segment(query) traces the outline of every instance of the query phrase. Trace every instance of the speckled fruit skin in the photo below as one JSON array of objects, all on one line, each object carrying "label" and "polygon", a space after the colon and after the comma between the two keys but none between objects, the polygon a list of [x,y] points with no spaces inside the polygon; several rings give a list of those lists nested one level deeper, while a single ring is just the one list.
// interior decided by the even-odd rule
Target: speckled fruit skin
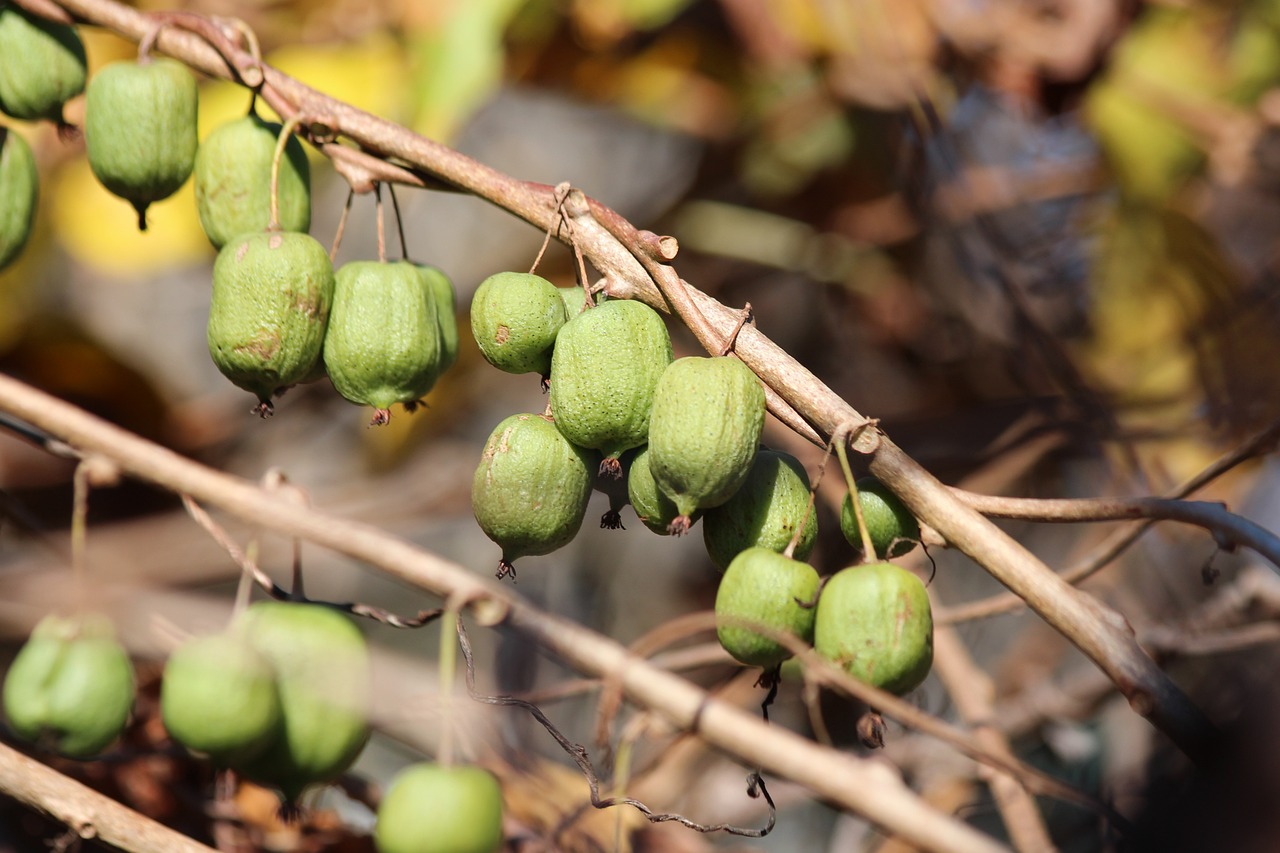
[{"label": "speckled fruit skin", "polygon": [[802,522],[805,526],[792,555],[798,560],[806,560],[812,550],[817,536],[817,514],[809,511],[809,479],[803,467],[795,457],[782,452],[761,449],[757,454],[745,482],[727,502],[706,512],[703,524],[704,543],[713,562],[723,571],[740,552],[757,545],[780,553],[787,547]]},{"label": "speckled fruit skin", "polygon": [[15,118],[26,120],[48,119],[61,122],[64,103],[84,91],[87,72],[85,49],[77,31],[71,26],[33,15],[11,4],[0,4],[0,111]]},{"label": "speckled fruit skin", "polygon": [[[890,490],[874,477],[865,477],[856,481],[863,514],[877,559],[890,559],[903,556],[913,550],[920,538],[919,524],[913,515]],[[851,495],[846,493],[842,506],[840,523],[845,539],[858,551],[862,551],[862,542],[853,508]]]},{"label": "speckled fruit skin", "polygon": [[371,687],[369,653],[362,634],[349,617],[324,605],[268,601],[255,603],[245,612],[244,631],[252,646],[270,661],[276,673],[282,720],[279,734],[256,758],[232,764],[233,768],[251,780],[280,789],[291,803],[306,787],[334,780],[354,762],[369,738],[368,706]]},{"label": "speckled fruit skin", "polygon": [[416,266],[406,262],[357,261],[346,264],[337,270],[334,306],[324,344],[324,362],[333,385],[348,401],[384,412],[395,403],[415,404],[431,389],[439,372],[441,346],[435,297],[428,282]]},{"label": "speckled fruit skin", "polygon": [[24,739],[47,746],[68,757],[83,758],[97,754],[114,741],[125,728],[135,697],[134,673],[128,654],[116,639],[112,625],[105,617],[94,615],[67,618],[51,615],[41,620],[10,666],[3,685],[3,703],[11,728]]},{"label": "speckled fruit skin", "polygon": [[86,95],[84,132],[87,156],[94,175],[110,192],[131,202],[138,212],[140,230],[145,230],[145,211],[150,204],[176,192],[192,173],[197,147],[197,86],[193,74],[182,64],[169,58],[153,58],[148,61],[111,63],[100,70],[89,80]]},{"label": "speckled fruit skin", "polygon": [[594,454],[567,441],[547,418],[533,414],[516,414],[502,421],[488,438],[473,480],[472,499],[474,515],[485,534],[502,548],[504,566],[523,556],[549,554],[571,541],[580,528],[587,507],[596,466]]},{"label": "speckled fruit skin", "polygon": [[270,398],[276,391],[305,379],[321,355],[334,294],[334,274],[326,249],[309,235],[290,232],[264,232],[241,236],[224,247],[215,260],[207,340],[211,357],[221,372],[236,385],[258,396],[263,413],[270,412]]},{"label": "speckled fruit skin", "polygon": [[[661,491],[652,475],[648,448],[644,447],[632,460],[627,472],[627,483],[628,499],[641,522],[650,530],[661,535],[670,535],[670,524],[681,514],[674,502]],[[700,510],[694,512],[690,518],[690,526],[703,516]]]},{"label": "speckled fruit skin", "polygon": [[551,362],[550,406],[558,428],[565,437],[578,446],[599,450],[605,457],[600,472],[621,474],[617,459],[624,451],[647,443],[651,409],[658,381],[672,360],[672,347],[665,323],[655,310],[637,301],[614,300],[584,311],[571,319],[559,330]]},{"label": "speckled fruit skin", "polygon": [[424,264],[413,264],[428,285],[434,300],[435,305],[441,352],[438,365],[438,376],[446,371],[455,363],[458,355],[459,338],[457,324],[456,292],[451,280],[438,268]]},{"label": "speckled fruit skin", "polygon": [[[270,180],[273,156],[282,125],[264,121],[256,115],[250,115],[221,125],[211,132],[200,145],[195,158],[194,189],[200,222],[211,243],[219,249],[236,237],[267,230],[270,212]],[[311,220],[310,167],[301,143],[296,136],[290,136],[281,159],[278,180],[279,229],[307,233]]]},{"label": "speckled fruit skin", "polygon": [[31,149],[23,138],[8,128],[0,127],[0,269],[4,269],[16,258],[26,244],[32,229],[38,197],[38,173]]},{"label": "speckled fruit skin", "polygon": [[557,334],[568,318],[562,296],[551,282],[532,273],[501,272],[486,278],[477,289],[471,303],[471,324],[473,336],[483,355],[490,364],[506,372],[520,374],[533,372],[545,376],[550,373],[552,352]]},{"label": "speckled fruit skin", "polygon": [[720,582],[715,603],[717,635],[723,647],[741,663],[769,668],[792,656],[787,647],[744,623],[756,623],[774,631],[793,635],[805,643],[812,643],[816,609],[802,607],[798,602],[812,603],[818,592],[820,579],[815,569],[806,563],[786,557],[768,548],[752,547],[741,552],[733,559]]},{"label": "speckled fruit skin", "polygon": [[420,763],[404,769],[393,780],[379,807],[374,832],[374,844],[379,853],[493,853],[501,848],[503,840],[503,805],[501,788],[492,773],[475,766],[446,766],[430,763]]},{"label": "speckled fruit skin", "polygon": [[731,498],[745,480],[755,457],[765,415],[765,393],[759,380],[746,365],[734,357],[689,357],[676,360],[664,371],[655,392],[649,433],[650,469],[661,490],[674,501],[682,517],[689,517],[695,510],[719,506]]},{"label": "speckled fruit skin", "polygon": [[913,574],[889,562],[848,567],[831,577],[823,588],[818,603],[814,634],[814,648],[819,654],[840,666],[853,677],[896,694],[905,694],[921,684],[929,673],[933,654],[933,626],[929,599],[923,583]]},{"label": "speckled fruit skin", "polygon": [[216,764],[225,765],[257,757],[279,735],[282,716],[274,669],[268,659],[254,648],[240,632],[233,630],[226,633],[196,637],[186,642],[171,654],[165,666],[161,688],[161,715],[166,729],[174,740],[192,751],[207,754]]}]

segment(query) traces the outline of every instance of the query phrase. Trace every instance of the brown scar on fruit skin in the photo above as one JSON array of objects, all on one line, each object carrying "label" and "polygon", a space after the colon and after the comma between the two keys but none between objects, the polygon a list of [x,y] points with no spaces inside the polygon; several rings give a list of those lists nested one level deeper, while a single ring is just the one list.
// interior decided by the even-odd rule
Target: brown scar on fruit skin
[{"label": "brown scar on fruit skin", "polygon": [[505,325],[498,325],[495,335],[495,342],[500,345],[506,343],[510,336],[510,329]]},{"label": "brown scar on fruit skin", "polygon": [[264,333],[243,344],[236,346],[233,351],[239,353],[247,353],[257,357],[264,361],[269,361],[278,353],[281,343],[279,336],[271,333]]}]

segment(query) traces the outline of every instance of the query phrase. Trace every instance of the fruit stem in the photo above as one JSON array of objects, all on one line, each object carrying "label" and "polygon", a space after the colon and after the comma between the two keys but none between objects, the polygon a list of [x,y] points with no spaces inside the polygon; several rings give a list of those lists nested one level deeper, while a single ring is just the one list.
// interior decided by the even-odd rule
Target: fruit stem
[{"label": "fruit stem", "polygon": [[868,563],[873,562],[876,558],[876,553],[864,517],[856,483],[848,459],[846,445],[847,432],[837,430],[837,435],[834,440],[837,454],[849,490],[851,502],[857,522],[863,549],[863,562]]},{"label": "fruit stem", "polygon": [[395,216],[401,251],[402,260],[409,261],[403,220],[398,202],[398,198],[394,188],[394,184],[388,183],[387,187]]},{"label": "fruit stem", "polygon": [[286,121],[281,129],[273,156],[270,180],[270,213],[267,231],[280,231],[278,191],[280,163],[288,141],[300,123],[300,116],[296,114]]},{"label": "fruit stem", "polygon": [[385,221],[381,187],[381,183],[374,184],[376,215],[378,258],[379,262],[386,263]]},{"label": "fruit stem", "polygon": [[354,189],[349,189],[348,195],[335,234],[329,253],[330,262],[333,263],[339,250],[351,209],[354,196]]},{"label": "fruit stem", "polygon": [[453,602],[448,602],[441,623],[441,632],[438,659],[441,693],[442,726],[441,739],[437,757],[440,764],[448,768],[453,762],[453,698],[457,656],[458,608]]},{"label": "fruit stem", "polygon": [[248,607],[254,580],[248,566],[256,565],[259,551],[259,537],[255,534],[246,545],[245,558],[238,584],[231,617],[232,625]]},{"label": "fruit stem", "polygon": [[76,466],[73,477],[73,506],[70,531],[70,557],[75,590],[77,612],[83,611],[87,603],[85,556],[85,547],[87,531],[87,510],[89,489],[89,468],[87,460],[83,460]]}]

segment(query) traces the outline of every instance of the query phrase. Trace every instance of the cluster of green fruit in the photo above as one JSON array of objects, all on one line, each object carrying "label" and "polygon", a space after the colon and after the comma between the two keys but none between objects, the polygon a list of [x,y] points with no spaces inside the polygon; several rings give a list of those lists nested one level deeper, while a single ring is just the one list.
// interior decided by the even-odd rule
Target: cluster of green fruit
[{"label": "cluster of green fruit", "polygon": [[[259,397],[258,413],[270,414],[272,397],[292,385],[327,376],[347,400],[375,408],[374,423],[386,423],[391,405],[401,403],[411,410],[457,357],[454,287],[441,271],[423,264],[356,261],[335,270],[325,248],[307,234],[311,219],[310,168],[300,142],[293,136],[277,151],[282,127],[251,114],[215,129],[202,145],[197,143],[197,87],[195,78],[181,62],[148,56],[103,67],[87,84],[84,48],[74,28],[38,18],[12,6],[0,6],[0,110],[19,118],[61,120],[64,102],[85,90],[85,148],[94,175],[111,192],[133,203],[144,231],[147,206],[174,193],[193,173],[200,222],[219,254],[214,266],[207,344],[214,363],[232,382]],[[29,236],[37,195],[35,162],[24,140],[0,130],[0,268],[16,256]]]},{"label": "cluster of green fruit", "polygon": [[[859,680],[899,695],[908,692],[924,681],[932,664],[932,614],[924,584],[913,574],[890,562],[851,565],[822,581],[814,568],[802,560],[755,546],[736,555],[720,582],[715,605],[717,634],[722,646],[739,662],[771,669],[793,655],[793,644],[808,646]],[[877,558],[884,560],[902,555],[913,548],[920,535],[917,521],[895,496],[874,478],[865,478],[856,484],[863,517]],[[841,519],[842,531],[849,543],[860,549],[862,540],[850,496],[846,496]]]}]

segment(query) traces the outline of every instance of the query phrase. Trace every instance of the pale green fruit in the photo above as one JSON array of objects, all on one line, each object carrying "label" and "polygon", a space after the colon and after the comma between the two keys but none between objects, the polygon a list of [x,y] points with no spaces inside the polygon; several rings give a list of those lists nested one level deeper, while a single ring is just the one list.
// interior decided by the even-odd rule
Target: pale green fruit
[{"label": "pale green fruit", "polygon": [[0,269],[5,268],[18,256],[29,238],[34,220],[38,196],[38,173],[31,149],[22,137],[8,128],[0,126]]},{"label": "pale green fruit", "polygon": [[128,655],[116,638],[114,628],[105,617],[93,615],[67,618],[50,615],[39,623],[10,666],[3,685],[3,704],[12,729],[26,740],[44,745],[66,756],[81,758],[98,754],[122,733],[135,698],[134,672]]},{"label": "pale green fruit", "polygon": [[552,352],[557,334],[567,319],[564,302],[557,288],[548,280],[530,273],[502,272],[486,278],[477,289],[471,303],[471,325],[474,339],[488,362],[503,371],[516,374],[535,372],[545,377],[550,373]]},{"label": "pale green fruit", "polygon": [[547,418],[533,414],[516,414],[502,421],[488,438],[473,480],[472,499],[474,515],[485,534],[502,548],[498,577],[514,572],[513,562],[520,557],[552,553],[572,540],[580,528],[589,501],[596,464],[593,454],[568,442]]},{"label": "pale green fruit", "polygon": [[37,16],[9,3],[0,5],[0,111],[15,118],[26,120],[48,119],[61,123],[63,106],[69,100],[84,91],[87,71],[85,48],[74,27]]},{"label": "pale green fruit", "polygon": [[[652,474],[648,449],[644,447],[632,460],[627,472],[627,486],[628,498],[637,516],[647,528],[661,535],[669,535],[671,525],[680,514],[676,505],[659,487]],[[702,510],[696,510],[689,518],[690,527],[702,516]]]},{"label": "pale green fruit", "polygon": [[815,569],[806,563],[786,557],[768,548],[752,547],[737,554],[720,580],[715,605],[718,640],[735,659],[743,663],[767,668],[775,666],[793,654],[786,646],[751,626],[759,625],[768,630],[791,635],[806,643],[812,643],[815,620],[814,602],[821,581]]},{"label": "pale green fruit", "polygon": [[745,482],[727,502],[706,512],[703,525],[704,543],[713,562],[723,570],[741,552],[755,545],[780,553],[788,546],[803,521],[804,527],[792,556],[799,560],[806,560],[813,548],[817,534],[817,515],[810,510],[809,478],[800,462],[789,454],[762,449],[757,455]]},{"label": "pale green fruit", "polygon": [[[920,537],[919,525],[915,517],[890,490],[874,477],[864,477],[856,482],[861,508],[876,557],[880,559],[896,558],[907,554],[918,544]],[[842,505],[840,522],[842,531],[847,541],[857,550],[862,551],[862,542],[850,494],[846,494]]]},{"label": "pale green fruit", "polygon": [[579,286],[573,287],[561,287],[557,288],[563,300],[567,317],[571,319],[587,309],[584,287]]},{"label": "pale green fruit", "polygon": [[550,408],[557,427],[574,445],[599,450],[604,456],[599,472],[617,478],[621,476],[620,454],[647,442],[653,398],[658,382],[673,358],[667,327],[656,311],[641,302],[615,299],[574,316],[559,330],[551,362]]},{"label": "pale green fruit", "polygon": [[280,734],[281,710],[274,669],[267,657],[255,649],[241,632],[233,630],[227,633],[193,638],[174,651],[166,662],[161,689],[161,715],[166,729],[174,740],[193,751],[206,754],[216,763],[223,765],[248,760],[259,754]]},{"label": "pale green fruit", "polygon": [[215,259],[207,339],[211,358],[222,373],[236,385],[256,395],[260,403],[256,410],[264,417],[272,411],[271,396],[282,389],[307,379],[320,357],[334,296],[334,274],[326,249],[307,234],[277,231],[243,235],[225,246]]},{"label": "pale green fruit", "polygon": [[504,838],[502,823],[503,812],[502,791],[495,776],[482,768],[470,766],[448,767],[427,762],[405,768],[393,780],[379,807],[374,832],[374,843],[379,853],[496,853],[501,847]]},{"label": "pale green fruit", "polygon": [[291,803],[309,786],[332,781],[352,765],[369,738],[370,660],[364,637],[350,618],[324,605],[269,601],[253,604],[245,614],[244,631],[249,641],[274,667],[281,712],[281,730],[262,753],[247,761],[235,761],[233,768],[251,780],[279,789]]},{"label": "pale green fruit", "polygon": [[[241,235],[266,231],[270,221],[270,182],[272,163],[281,125],[265,121],[253,114],[224,124],[212,131],[198,147],[194,169],[194,188],[200,222],[211,243],[219,249]],[[311,218],[310,167],[300,140],[291,134],[284,148],[278,175],[278,230],[304,233],[309,230]]]},{"label": "pale green fruit", "polygon": [[87,157],[93,173],[110,192],[131,202],[138,212],[139,230],[146,230],[145,211],[150,204],[174,194],[193,172],[197,143],[197,86],[193,74],[182,64],[169,58],[151,58],[137,62],[115,62],[104,67],[91,78],[87,87],[84,132]]},{"label": "pale green fruit", "polygon": [[458,355],[459,337],[457,324],[456,292],[451,280],[438,268],[424,264],[414,264],[427,283],[434,298],[441,350],[438,371],[441,375],[455,363]]},{"label": "pale green fruit", "polygon": [[407,262],[356,261],[344,265],[337,271],[333,309],[324,343],[324,364],[334,386],[344,398],[358,405],[369,405],[375,409],[372,424],[386,424],[392,404],[401,403],[411,412],[433,386],[438,375],[442,349],[436,298],[428,280],[416,266]]},{"label": "pale green fruit", "polygon": [[921,684],[929,673],[933,654],[933,627],[930,602],[923,583],[913,574],[889,562],[845,568],[830,578],[820,593],[814,630],[814,648],[822,656],[838,665],[855,678],[895,694],[905,694]]},{"label": "pale green fruit", "polygon": [[671,532],[678,535],[688,529],[693,511],[719,506],[729,500],[745,480],[755,458],[765,414],[765,393],[759,380],[745,364],[733,357],[689,357],[676,360],[664,371],[655,390],[649,435],[650,469],[661,490],[675,502],[680,514],[672,523]]}]

